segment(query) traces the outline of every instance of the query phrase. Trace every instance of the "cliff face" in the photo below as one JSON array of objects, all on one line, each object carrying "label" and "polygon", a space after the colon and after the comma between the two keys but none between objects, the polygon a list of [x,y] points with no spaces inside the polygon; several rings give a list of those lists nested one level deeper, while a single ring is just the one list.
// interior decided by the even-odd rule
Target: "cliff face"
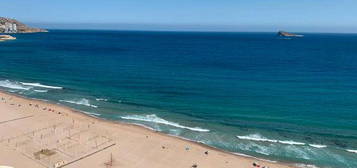
[{"label": "cliff face", "polygon": [[42,32],[46,32],[48,31],[44,29],[36,28],[28,27],[28,26],[14,19],[4,18],[5,17],[0,17],[0,33],[31,33]]}]

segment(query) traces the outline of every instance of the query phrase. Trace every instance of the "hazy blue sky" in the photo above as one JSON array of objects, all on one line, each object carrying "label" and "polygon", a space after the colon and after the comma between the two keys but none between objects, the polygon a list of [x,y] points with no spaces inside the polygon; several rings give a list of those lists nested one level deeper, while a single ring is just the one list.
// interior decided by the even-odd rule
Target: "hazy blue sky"
[{"label": "hazy blue sky", "polygon": [[92,23],[105,23],[103,28],[114,29],[167,29],[172,30],[179,29],[239,31],[274,31],[280,29],[286,29],[294,31],[312,31],[335,32],[357,32],[357,0],[139,0],[27,0],[12,0],[1,3],[0,16],[12,17],[25,22],[52,28],[58,27],[59,28],[78,28],[93,27]]}]

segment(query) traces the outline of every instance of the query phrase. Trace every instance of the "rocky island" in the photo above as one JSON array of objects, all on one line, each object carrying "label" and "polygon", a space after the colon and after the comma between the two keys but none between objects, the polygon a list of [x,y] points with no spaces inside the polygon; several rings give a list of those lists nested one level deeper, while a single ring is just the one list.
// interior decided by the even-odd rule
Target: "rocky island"
[{"label": "rocky island", "polygon": [[0,34],[3,33],[7,34],[10,33],[31,33],[44,32],[48,32],[47,30],[43,29],[30,27],[14,19],[7,18],[3,17],[0,17]]},{"label": "rocky island", "polygon": [[287,37],[303,37],[303,35],[295,34],[294,33],[290,33],[283,31],[279,31],[278,34],[278,36]]}]

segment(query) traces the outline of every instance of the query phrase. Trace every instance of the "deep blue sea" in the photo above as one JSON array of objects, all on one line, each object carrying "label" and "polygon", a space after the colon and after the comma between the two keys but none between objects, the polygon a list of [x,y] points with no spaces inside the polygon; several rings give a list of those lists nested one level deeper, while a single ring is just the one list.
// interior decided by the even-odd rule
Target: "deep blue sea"
[{"label": "deep blue sea", "polygon": [[48,33],[30,34],[14,34],[18,39],[0,43],[0,89],[32,98],[42,99],[69,106],[94,116],[107,119],[144,125],[165,133],[190,139],[232,152],[245,154],[271,160],[309,164],[330,168],[357,168],[357,34],[306,34],[301,38],[280,38],[274,33],[230,33],[196,32],[151,32],[117,31],[53,30]]}]

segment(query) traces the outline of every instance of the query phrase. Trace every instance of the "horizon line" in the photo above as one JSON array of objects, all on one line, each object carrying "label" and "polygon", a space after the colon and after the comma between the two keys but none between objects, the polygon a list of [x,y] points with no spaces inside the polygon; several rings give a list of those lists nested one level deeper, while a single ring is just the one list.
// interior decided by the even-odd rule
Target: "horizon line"
[{"label": "horizon line", "polygon": [[[272,31],[230,31],[210,30],[172,30],[166,29],[168,30],[162,29],[114,29],[109,29],[81,28],[43,28],[49,30],[51,33],[51,30],[58,31],[64,31],[68,30],[77,31],[116,31],[121,32],[119,31],[126,32],[174,32],[201,33],[277,33],[282,30]],[[288,32],[296,33],[315,34],[357,34],[357,32],[330,32],[306,31],[285,31]]]},{"label": "horizon line", "polygon": [[58,30],[101,30],[124,31],[162,31],[185,32],[277,32],[280,30],[284,30],[288,32],[305,33],[326,33],[349,34],[357,34],[357,28],[352,27],[342,27],[344,26],[337,27],[315,26],[300,26],[292,25],[288,26],[266,25],[229,25],[197,24],[166,24],[132,23],[72,23],[38,22],[27,22],[26,24],[36,27],[47,29]]}]

